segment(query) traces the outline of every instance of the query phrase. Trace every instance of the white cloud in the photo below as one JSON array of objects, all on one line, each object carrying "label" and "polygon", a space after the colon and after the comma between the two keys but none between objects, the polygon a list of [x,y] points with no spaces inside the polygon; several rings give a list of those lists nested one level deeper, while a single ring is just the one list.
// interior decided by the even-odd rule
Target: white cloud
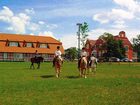
[{"label": "white cloud", "polygon": [[100,22],[102,24],[109,23],[111,21],[122,20],[120,21],[125,20],[130,20],[134,18],[134,17],[133,13],[120,9],[113,9],[109,12],[107,12],[96,14],[93,16],[93,20]]},{"label": "white cloud", "polygon": [[34,23],[30,22],[29,22],[28,26],[27,24],[28,30],[33,31],[39,31],[40,29],[40,28],[39,24]]},{"label": "white cloud", "polygon": [[111,26],[114,28],[120,29],[124,29],[128,27],[126,26],[124,21],[121,20],[117,20],[113,22],[115,23]]},{"label": "white cloud", "polygon": [[136,12],[140,12],[140,2],[139,4],[138,0],[114,0],[115,3],[121,6],[126,8],[131,11]]},{"label": "white cloud", "polygon": [[78,45],[78,40],[76,35],[74,34],[68,34],[70,35],[65,35],[60,38],[61,41],[64,47],[64,49],[70,48],[71,47],[77,47]]},{"label": "white cloud", "polygon": [[45,32],[39,32],[39,36],[49,36],[55,38],[52,32],[48,31],[43,31]]},{"label": "white cloud", "polygon": [[46,25],[47,28],[51,30],[51,29],[55,29],[59,26],[56,24],[50,24]]},{"label": "white cloud", "polygon": [[28,14],[35,14],[35,12],[33,8],[29,9],[25,9],[25,12]]},{"label": "white cloud", "polygon": [[0,11],[0,21],[9,22],[10,22],[10,18],[14,15],[13,13],[8,7],[4,6],[3,5],[3,10]]},{"label": "white cloud", "polygon": [[109,17],[113,20],[120,19],[122,20],[127,19],[129,20],[134,18],[134,16],[132,12],[127,11],[120,9],[112,9],[113,10],[109,13]]},{"label": "white cloud", "polygon": [[93,20],[100,22],[102,24],[108,23],[109,22],[108,15],[106,13],[102,13],[100,14],[96,14],[93,16]]},{"label": "white cloud", "polygon": [[40,25],[44,25],[46,23],[44,21],[40,21],[38,22]]},{"label": "white cloud", "polygon": [[33,8],[31,9],[25,9],[25,12],[23,13],[14,14],[14,12],[10,9],[8,7],[4,6],[2,10],[0,10],[0,21],[4,22],[5,23],[9,25],[6,27],[6,31],[7,30],[13,33],[27,34],[29,30],[30,33],[37,33],[35,34],[42,32],[44,32],[41,34],[46,34],[46,33],[51,36],[54,36],[51,33],[51,32],[44,31],[47,27],[47,31],[49,29],[54,29],[58,27],[56,24],[45,24],[45,22],[44,21],[32,22],[32,20],[30,14],[36,13],[35,12]]},{"label": "white cloud", "polygon": [[112,28],[121,29],[130,28],[129,24],[128,26],[129,23],[134,21],[135,19],[139,20],[140,18],[140,2],[137,1],[139,0],[112,0],[119,6],[116,8],[112,8],[111,11],[106,11],[99,13],[98,13],[93,16],[93,20],[96,21],[97,21],[102,24],[107,24],[108,26],[108,27]]}]

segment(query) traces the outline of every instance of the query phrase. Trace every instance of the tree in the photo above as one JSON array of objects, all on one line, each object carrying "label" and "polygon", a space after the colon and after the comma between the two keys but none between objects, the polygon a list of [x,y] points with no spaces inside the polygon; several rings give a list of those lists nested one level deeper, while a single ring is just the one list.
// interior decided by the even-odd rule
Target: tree
[{"label": "tree", "polygon": [[122,59],[124,56],[125,58],[125,49],[123,45],[123,42],[120,40],[115,40],[112,34],[108,33],[105,33],[99,37],[100,39],[104,40],[104,44],[102,46],[103,49],[107,51],[102,55],[107,59],[109,59],[111,57],[116,57]]},{"label": "tree", "polygon": [[89,33],[88,25],[85,21],[81,26],[80,28],[81,38],[80,39],[82,43],[81,43],[83,47],[85,44],[86,39],[88,36],[88,31]]},{"label": "tree", "polygon": [[76,47],[72,47],[65,50],[65,58],[71,61],[72,61],[77,58],[78,51],[77,51]]},{"label": "tree", "polygon": [[140,33],[139,36],[138,34],[136,38],[133,38],[133,47],[134,51],[138,52],[137,53],[137,58],[140,59]]}]

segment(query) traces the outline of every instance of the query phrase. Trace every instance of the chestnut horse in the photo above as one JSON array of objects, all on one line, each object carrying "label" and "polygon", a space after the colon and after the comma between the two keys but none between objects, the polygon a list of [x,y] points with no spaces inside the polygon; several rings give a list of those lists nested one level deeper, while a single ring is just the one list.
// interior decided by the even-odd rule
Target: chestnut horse
[{"label": "chestnut horse", "polygon": [[43,62],[44,58],[40,56],[41,57],[34,57],[29,60],[31,61],[30,70],[33,66],[33,70],[35,68],[34,65],[34,63],[37,63],[38,67],[37,65],[37,69],[40,69],[40,63]]},{"label": "chestnut horse", "polygon": [[87,78],[86,74],[87,68],[87,58],[86,57],[82,57],[80,61],[79,62],[79,67],[80,77],[83,77],[84,75],[84,78]]},{"label": "chestnut horse", "polygon": [[63,60],[58,57],[54,58],[54,64],[56,75],[57,78],[60,77],[61,69],[63,62]]}]

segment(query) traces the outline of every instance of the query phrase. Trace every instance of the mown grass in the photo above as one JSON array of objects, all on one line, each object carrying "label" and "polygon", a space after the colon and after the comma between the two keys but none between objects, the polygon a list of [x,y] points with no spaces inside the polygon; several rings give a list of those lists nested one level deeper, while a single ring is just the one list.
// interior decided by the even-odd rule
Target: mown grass
[{"label": "mown grass", "polygon": [[0,105],[140,105],[140,63],[135,64],[135,63],[129,65],[128,63],[118,64],[99,64],[97,70],[97,75],[89,74],[87,79],[81,78],[78,77],[78,72],[77,67],[75,62],[65,62],[62,69],[61,77],[56,79],[55,75],[54,68],[52,68],[52,64],[45,62],[41,64],[41,70],[34,69],[36,70],[29,70],[30,62],[0,62]]}]

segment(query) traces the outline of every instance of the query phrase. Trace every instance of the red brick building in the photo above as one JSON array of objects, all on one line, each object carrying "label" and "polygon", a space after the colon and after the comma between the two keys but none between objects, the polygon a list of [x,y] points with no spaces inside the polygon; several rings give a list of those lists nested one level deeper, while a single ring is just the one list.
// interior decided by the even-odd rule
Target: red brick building
[{"label": "red brick building", "polygon": [[46,59],[44,60],[51,61],[53,59],[54,53],[58,45],[59,46],[60,46],[62,52],[64,55],[64,50],[61,42],[51,37],[47,36],[36,36],[26,35],[8,34],[0,33],[0,61],[27,61],[32,57],[34,57],[34,54],[36,50],[38,51],[39,55],[43,56]]},{"label": "red brick building", "polygon": [[[86,42],[85,46],[89,56],[91,54],[93,53],[96,57],[100,58],[98,57],[101,57],[106,50],[106,48],[105,50],[103,46],[102,46],[105,41],[101,39],[93,40],[89,40],[89,38]],[[133,50],[132,45],[126,36],[126,35],[124,31],[119,32],[119,35],[114,36],[114,39],[117,40],[122,40],[124,46],[126,51],[126,54],[125,54],[128,59],[133,59]]]}]

